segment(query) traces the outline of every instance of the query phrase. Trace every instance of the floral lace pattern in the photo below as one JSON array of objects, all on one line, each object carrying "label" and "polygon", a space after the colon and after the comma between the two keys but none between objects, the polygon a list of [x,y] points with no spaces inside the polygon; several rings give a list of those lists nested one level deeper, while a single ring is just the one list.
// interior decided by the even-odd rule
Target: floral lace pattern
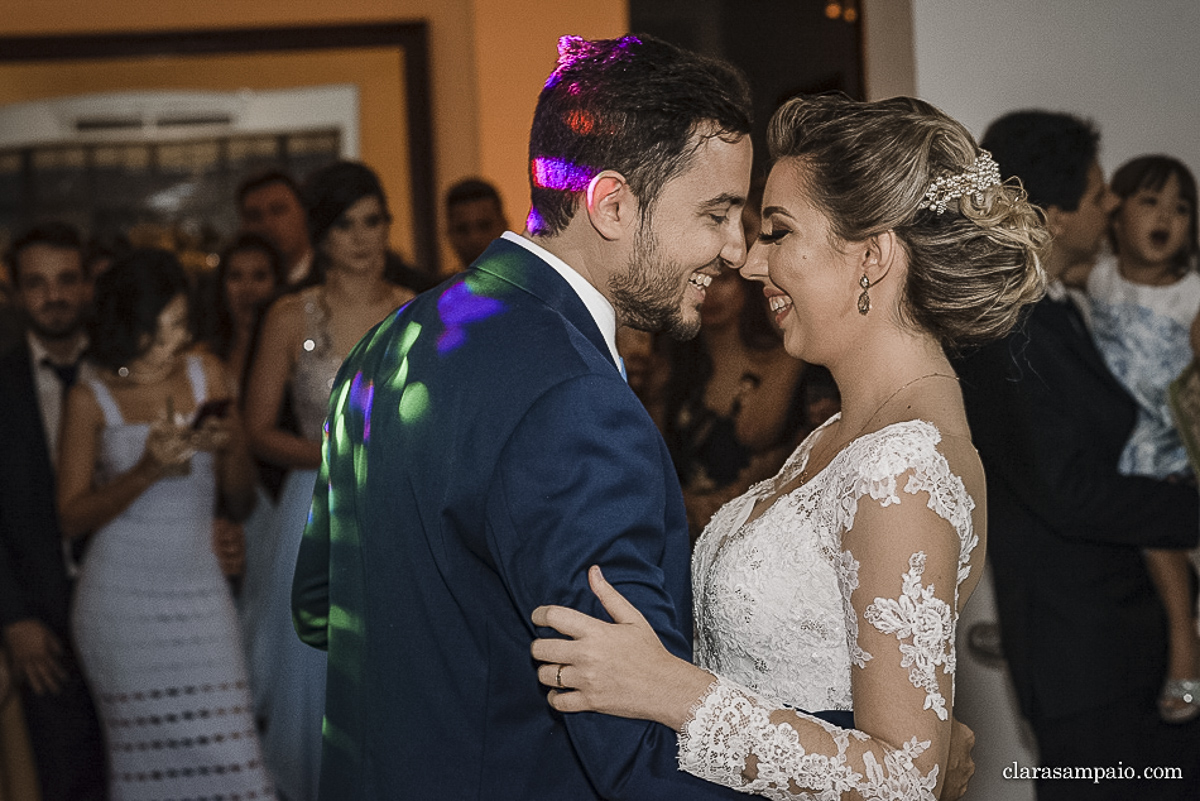
[{"label": "floral lace pattern", "polygon": [[[919,776],[910,763],[927,748],[916,740],[878,762],[879,745],[853,759],[845,756],[846,731],[820,724],[826,735],[802,734],[786,723],[770,723],[771,709],[850,710],[852,672],[874,663],[907,671],[907,680],[926,693],[925,707],[940,720],[947,719],[947,700],[937,683],[937,669],[952,675],[955,663],[953,646],[959,585],[970,575],[970,557],[978,541],[971,518],[975,503],[938,448],[942,436],[933,424],[917,420],[895,424],[855,439],[809,481],[782,495],[751,521],[755,505],[795,479],[804,468],[821,428],[798,448],[775,479],[757,485],[718,512],[698,542],[693,558],[697,664],[722,678],[703,700],[680,738],[680,765],[700,777],[740,789],[780,797],[838,798],[850,788],[869,798],[929,798],[937,775]],[[853,528],[860,503],[872,502],[885,509],[914,498],[952,526],[957,536],[957,585],[940,589],[943,598],[921,584],[926,555],[922,550],[910,560],[900,599],[875,598],[869,609],[856,609],[851,597],[860,587],[860,562],[842,541]],[[860,616],[879,632],[896,634],[897,651],[870,654],[859,643]],[[742,773],[750,757],[758,767],[753,789]],[[881,593],[868,586],[862,604]],[[754,721],[749,729],[734,728],[734,721]]]},{"label": "floral lace pattern", "polygon": [[[860,732],[836,728],[817,718],[799,713],[791,713],[824,729],[835,753],[810,752],[801,744],[796,728],[788,723],[773,723],[771,707],[748,691],[720,678],[703,698],[680,735],[680,767],[686,771],[737,790],[774,799],[804,798],[825,801],[840,799],[845,792],[856,792],[864,799],[893,799],[897,801],[933,801],[939,770],[936,764],[927,775],[922,775],[913,763],[930,745],[929,741],[919,742],[915,737],[898,749],[883,749],[881,765],[876,753],[863,745],[868,738]],[[753,777],[747,775],[747,757],[754,756]],[[861,770],[855,770],[854,763],[861,763]]]},{"label": "floral lace pattern", "polygon": [[953,637],[953,613],[948,603],[934,596],[934,585],[922,586],[921,581],[925,568],[926,554],[918,551],[910,559],[910,570],[903,575],[902,595],[897,599],[876,598],[863,615],[882,633],[895,635],[900,640],[901,666],[910,668],[910,680],[915,687],[926,690],[925,709],[933,709],[941,720],[948,720],[945,698],[940,691],[936,675],[938,666],[944,666],[944,673],[953,675],[956,664]]}]

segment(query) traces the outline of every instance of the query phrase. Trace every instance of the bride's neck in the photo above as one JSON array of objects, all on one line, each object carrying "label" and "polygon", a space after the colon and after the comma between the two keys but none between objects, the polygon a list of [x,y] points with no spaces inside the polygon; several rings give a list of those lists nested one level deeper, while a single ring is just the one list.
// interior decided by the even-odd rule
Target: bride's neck
[{"label": "bride's neck", "polygon": [[854,430],[880,422],[895,410],[880,409],[891,405],[892,399],[901,400],[898,395],[917,384],[924,376],[939,375],[954,376],[954,371],[940,346],[930,336],[914,335],[868,346],[829,367],[841,394],[842,422],[845,429]]}]

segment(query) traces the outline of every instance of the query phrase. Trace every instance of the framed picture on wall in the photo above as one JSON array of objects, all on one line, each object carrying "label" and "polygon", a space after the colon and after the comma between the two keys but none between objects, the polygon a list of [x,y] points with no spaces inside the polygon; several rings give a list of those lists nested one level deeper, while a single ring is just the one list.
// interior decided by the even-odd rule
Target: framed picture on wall
[{"label": "framed picture on wall", "polygon": [[[234,199],[230,193],[228,208],[218,208],[219,196],[253,168],[280,167],[302,179],[304,172],[336,157],[360,158],[380,174],[393,211],[392,248],[431,273],[437,270],[432,133],[426,27],[421,21],[361,25],[185,31],[129,34],[0,38],[0,219],[16,220],[55,213],[76,221],[90,214],[89,197],[111,201],[105,180],[152,187],[163,214],[187,207],[194,227],[198,207],[211,210],[214,231],[228,229]],[[239,130],[227,125],[251,94],[261,98],[256,114],[294,94],[330,92],[347,89],[353,97],[349,119]],[[40,139],[24,135],[32,127],[27,120],[4,126],[4,109],[61,108],[68,97],[89,108],[86,113],[47,112],[59,130]],[[146,112],[146,108],[171,109],[171,103],[152,105],[150,98],[209,98],[209,105],[176,103],[185,112]],[[185,198],[191,184],[179,176],[209,174],[207,197]],[[155,208],[144,206],[137,213],[148,214]]]}]

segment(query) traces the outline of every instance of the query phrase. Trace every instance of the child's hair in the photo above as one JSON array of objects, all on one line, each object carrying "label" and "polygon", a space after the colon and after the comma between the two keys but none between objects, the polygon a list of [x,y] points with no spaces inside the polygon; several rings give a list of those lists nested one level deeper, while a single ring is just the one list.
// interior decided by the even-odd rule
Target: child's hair
[{"label": "child's hair", "polygon": [[[1190,229],[1185,246],[1173,258],[1173,264],[1181,274],[1194,267],[1196,257],[1200,250],[1198,232],[1197,185],[1192,172],[1182,161],[1165,155],[1146,155],[1135,158],[1121,166],[1114,174],[1111,183],[1111,189],[1123,203],[1131,196],[1142,189],[1159,192],[1173,175],[1178,179],[1181,197],[1189,202],[1191,209]],[[1118,246],[1112,225],[1109,229],[1109,240],[1113,253],[1119,253]]]}]

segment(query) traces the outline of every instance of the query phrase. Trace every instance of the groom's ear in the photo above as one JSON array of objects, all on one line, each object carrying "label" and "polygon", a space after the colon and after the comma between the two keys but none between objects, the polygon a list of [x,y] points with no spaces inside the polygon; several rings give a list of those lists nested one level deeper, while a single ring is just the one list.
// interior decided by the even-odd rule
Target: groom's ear
[{"label": "groom's ear", "polygon": [[632,229],[637,216],[638,203],[622,173],[611,170],[605,170],[598,174],[589,182],[583,199],[589,221],[594,229],[606,240],[613,241],[627,236]]}]

